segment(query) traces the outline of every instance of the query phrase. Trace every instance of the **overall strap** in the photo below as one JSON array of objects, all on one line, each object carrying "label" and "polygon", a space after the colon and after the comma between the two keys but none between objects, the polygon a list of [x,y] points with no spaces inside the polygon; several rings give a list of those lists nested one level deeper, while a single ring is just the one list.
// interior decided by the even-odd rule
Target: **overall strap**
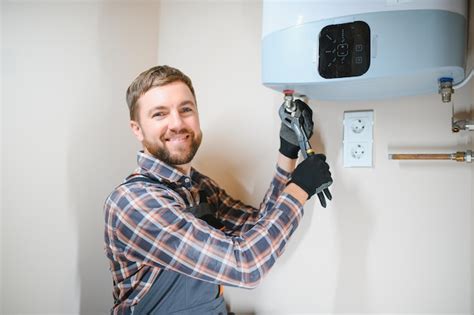
[{"label": "overall strap", "polygon": [[119,186],[125,185],[131,183],[140,182],[144,182],[154,184],[159,186],[163,188],[171,189],[172,188],[168,185],[164,184],[161,180],[152,178],[146,175],[142,174],[132,174],[126,178],[125,182],[124,182]]},{"label": "overall strap", "polygon": [[[207,202],[207,195],[202,191],[200,191],[200,204],[190,208],[188,208],[184,211],[193,213],[196,217],[206,222],[210,225],[222,231],[226,228],[220,220],[215,217],[214,213]],[[166,190],[170,190],[176,193],[174,189],[161,181],[142,174],[133,174],[126,178],[125,182],[120,185],[125,185],[131,183],[140,182],[144,182],[153,184],[157,186]]]}]

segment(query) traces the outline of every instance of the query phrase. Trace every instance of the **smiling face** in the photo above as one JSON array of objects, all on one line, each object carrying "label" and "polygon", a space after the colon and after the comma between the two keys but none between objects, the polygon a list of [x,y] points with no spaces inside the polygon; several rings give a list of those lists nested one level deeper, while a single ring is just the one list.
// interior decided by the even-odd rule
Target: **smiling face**
[{"label": "smiling face", "polygon": [[154,87],[149,90],[138,99],[137,119],[130,122],[131,127],[133,132],[137,138],[143,145],[145,153],[149,154],[162,161],[177,168],[184,173],[188,173],[190,169],[190,163],[197,151],[201,142],[202,137],[196,103],[193,95],[187,85],[180,81],[176,81],[162,86]]}]

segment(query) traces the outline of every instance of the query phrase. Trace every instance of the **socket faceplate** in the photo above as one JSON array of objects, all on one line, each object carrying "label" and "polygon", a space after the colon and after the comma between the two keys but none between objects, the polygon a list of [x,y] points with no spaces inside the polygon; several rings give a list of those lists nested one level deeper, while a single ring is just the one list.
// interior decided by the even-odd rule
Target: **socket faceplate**
[{"label": "socket faceplate", "polygon": [[344,167],[372,167],[373,163],[372,155],[373,147],[373,119],[374,115],[373,110],[365,110],[363,111],[352,111],[344,112],[344,118],[343,122],[344,126],[344,137],[343,141],[344,161]]}]

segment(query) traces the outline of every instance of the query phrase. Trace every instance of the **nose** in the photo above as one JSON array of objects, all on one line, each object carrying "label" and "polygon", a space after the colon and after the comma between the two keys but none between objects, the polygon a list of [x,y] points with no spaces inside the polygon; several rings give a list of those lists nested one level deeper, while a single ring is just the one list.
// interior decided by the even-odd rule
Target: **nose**
[{"label": "nose", "polygon": [[172,111],[169,116],[168,127],[169,130],[176,131],[178,132],[183,127],[184,123],[183,118],[178,111]]}]

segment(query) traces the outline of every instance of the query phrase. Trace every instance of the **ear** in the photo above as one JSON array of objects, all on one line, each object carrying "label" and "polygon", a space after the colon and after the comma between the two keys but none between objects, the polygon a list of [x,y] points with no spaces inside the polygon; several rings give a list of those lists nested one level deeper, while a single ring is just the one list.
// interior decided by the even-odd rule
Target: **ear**
[{"label": "ear", "polygon": [[131,120],[130,122],[130,126],[132,130],[133,133],[139,142],[142,142],[144,138],[142,130],[138,122]]}]

